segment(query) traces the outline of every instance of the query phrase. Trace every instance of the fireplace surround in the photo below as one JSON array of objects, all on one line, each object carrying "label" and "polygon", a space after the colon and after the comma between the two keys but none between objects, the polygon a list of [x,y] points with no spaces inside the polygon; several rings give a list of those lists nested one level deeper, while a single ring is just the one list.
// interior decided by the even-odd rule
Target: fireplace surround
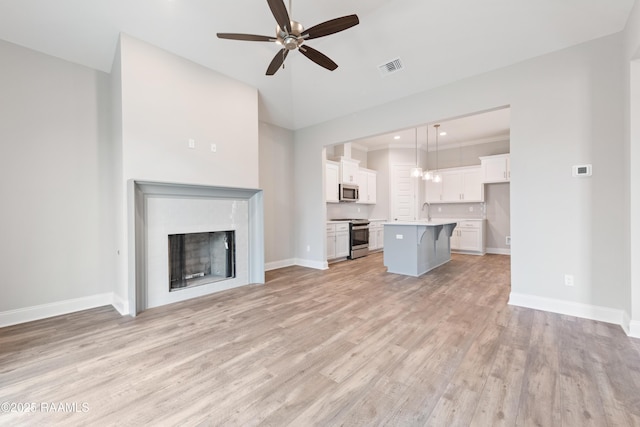
[{"label": "fireplace surround", "polygon": [[[244,285],[264,283],[264,239],[262,190],[131,180],[128,187],[129,197],[129,235],[133,237],[129,239],[129,312],[134,315],[148,308],[192,298]],[[218,247],[233,246],[232,274],[225,270],[223,280],[219,277],[213,277],[200,283],[196,280],[171,292],[169,235],[192,234],[203,236],[213,232],[213,240],[217,240]],[[201,275],[204,271],[197,272],[193,271],[186,275]],[[213,266],[219,273],[222,266]],[[231,262],[225,258],[225,267]],[[229,240],[233,235],[233,243]],[[190,279],[199,279],[195,276]]]}]

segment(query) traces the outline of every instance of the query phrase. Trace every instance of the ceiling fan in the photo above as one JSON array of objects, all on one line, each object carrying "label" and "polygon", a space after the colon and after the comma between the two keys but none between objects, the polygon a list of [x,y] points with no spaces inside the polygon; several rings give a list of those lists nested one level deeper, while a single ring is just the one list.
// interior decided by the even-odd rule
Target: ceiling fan
[{"label": "ceiling fan", "polygon": [[323,67],[332,71],[339,66],[324,54],[308,46],[303,45],[305,41],[333,34],[345,30],[358,24],[359,20],[356,14],[333,19],[314,26],[305,30],[299,22],[291,20],[283,0],[266,0],[277,23],[276,33],[275,37],[248,34],[228,33],[217,33],[218,38],[246,41],[276,42],[283,47],[275,56],[267,68],[266,75],[274,75],[280,67],[284,67],[284,63],[289,51],[297,49],[310,60]]}]

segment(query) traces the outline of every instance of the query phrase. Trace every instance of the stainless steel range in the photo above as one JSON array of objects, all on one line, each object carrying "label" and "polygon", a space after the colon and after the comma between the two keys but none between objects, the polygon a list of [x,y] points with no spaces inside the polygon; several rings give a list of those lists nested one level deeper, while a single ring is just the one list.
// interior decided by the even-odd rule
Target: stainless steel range
[{"label": "stainless steel range", "polygon": [[350,236],[350,252],[349,259],[356,259],[368,255],[369,247],[369,219],[337,219],[334,221],[344,221],[349,222]]}]

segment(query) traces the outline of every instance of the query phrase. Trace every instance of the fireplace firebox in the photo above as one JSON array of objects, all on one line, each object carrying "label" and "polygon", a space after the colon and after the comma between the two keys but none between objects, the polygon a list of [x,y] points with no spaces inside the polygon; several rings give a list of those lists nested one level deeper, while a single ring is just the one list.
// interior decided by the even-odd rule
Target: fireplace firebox
[{"label": "fireplace firebox", "polygon": [[168,236],[169,254],[169,291],[175,291],[192,287],[220,281],[236,277],[235,266],[235,230],[204,232],[184,234],[174,234]]}]

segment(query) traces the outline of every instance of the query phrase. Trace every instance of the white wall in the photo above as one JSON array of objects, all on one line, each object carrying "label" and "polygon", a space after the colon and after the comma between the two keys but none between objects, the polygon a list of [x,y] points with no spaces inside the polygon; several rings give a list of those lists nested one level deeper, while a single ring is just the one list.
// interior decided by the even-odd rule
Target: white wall
[{"label": "white wall", "polygon": [[[122,176],[119,184],[123,197],[127,197],[126,186],[129,180],[157,181],[225,187],[259,188],[258,137],[258,97],[257,90],[230,78],[129,36],[121,35],[120,42],[122,137]],[[115,291],[118,297],[127,300],[133,261],[127,247],[132,230],[128,230],[126,213],[122,213],[120,227],[123,231],[119,241],[121,277]],[[195,139],[195,149],[188,148],[188,139]],[[210,144],[216,144],[218,150],[214,153],[210,150]],[[131,205],[123,202],[129,213]]]},{"label": "white wall", "polygon": [[629,277],[631,289],[628,305],[631,315],[630,329],[633,336],[640,338],[640,262],[640,225],[637,220],[640,216],[640,153],[640,104],[640,2],[636,1],[625,30],[625,54],[623,60],[625,91],[625,154],[629,160],[625,164],[625,171],[628,178],[625,187],[628,198],[629,219],[625,225],[630,229],[627,244],[630,250]]},{"label": "white wall", "polygon": [[[296,179],[304,190],[296,192],[297,210],[304,219],[297,226],[297,253],[313,263],[323,258],[323,237],[321,195],[321,146],[363,137],[503,106],[511,106],[511,144],[512,176],[511,186],[512,246],[512,292],[529,301],[551,300],[568,307],[578,304],[620,317],[629,296],[629,286],[624,273],[629,255],[628,249],[622,243],[628,230],[610,224],[623,224],[628,212],[624,211],[625,195],[621,187],[624,182],[623,100],[621,35],[617,34],[481,75],[296,132]],[[579,180],[571,177],[571,165],[593,162],[594,174],[592,178]],[[576,287],[566,287],[562,282],[566,273],[575,275]],[[532,210],[531,206],[554,206],[547,210]],[[308,254],[300,250],[307,245],[313,249]]]},{"label": "white wall", "polygon": [[265,254],[266,269],[272,269],[295,264],[294,235],[294,229],[291,225],[295,218],[293,210],[294,206],[292,197],[295,181],[293,173],[294,165],[294,158],[293,131],[262,122],[259,127],[259,169],[260,188],[264,190]]},{"label": "white wall", "polygon": [[[0,176],[1,211],[0,282],[0,325],[57,313],[59,309],[107,304],[114,280],[113,264],[103,263],[112,231],[109,152],[110,124],[109,78],[107,74],[70,63],[5,42],[0,41]],[[30,311],[33,307],[47,304],[45,311]]]}]

